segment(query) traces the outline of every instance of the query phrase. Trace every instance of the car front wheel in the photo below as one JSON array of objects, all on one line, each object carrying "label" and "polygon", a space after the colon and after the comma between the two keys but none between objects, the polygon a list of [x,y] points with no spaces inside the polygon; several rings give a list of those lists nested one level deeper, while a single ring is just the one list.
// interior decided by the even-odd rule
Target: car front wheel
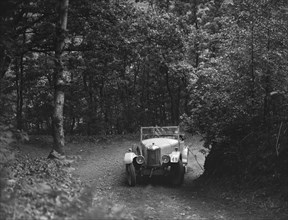
[{"label": "car front wheel", "polygon": [[126,167],[127,177],[127,181],[129,186],[135,186],[136,184],[136,175],[135,168],[133,163],[129,164],[127,164]]},{"label": "car front wheel", "polygon": [[182,161],[180,161],[176,164],[174,164],[171,166],[170,175],[170,180],[172,185],[177,186],[178,186],[182,185],[184,178],[185,169],[183,165]]}]

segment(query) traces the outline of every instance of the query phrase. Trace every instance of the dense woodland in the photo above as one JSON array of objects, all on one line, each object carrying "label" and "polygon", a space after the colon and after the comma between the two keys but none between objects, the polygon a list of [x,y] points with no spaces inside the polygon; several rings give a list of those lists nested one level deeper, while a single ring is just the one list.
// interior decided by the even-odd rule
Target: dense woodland
[{"label": "dense woodland", "polygon": [[136,133],[142,125],[171,125],[180,124],[187,132],[203,134],[207,147],[213,147],[206,163],[206,175],[236,175],[241,181],[261,175],[261,182],[287,183],[288,163],[288,24],[288,2],[284,0],[165,0],[134,1],[122,0],[75,0],[65,1],[68,7],[67,28],[60,17],[66,14],[57,4],[55,0],[17,0],[5,0],[0,3],[1,16],[0,25],[0,115],[1,147],[8,143],[13,132],[14,136],[21,137],[31,134],[55,134],[55,129],[62,129],[55,125],[55,112],[58,91],[65,97],[63,116],[63,130],[66,135],[98,135]]}]

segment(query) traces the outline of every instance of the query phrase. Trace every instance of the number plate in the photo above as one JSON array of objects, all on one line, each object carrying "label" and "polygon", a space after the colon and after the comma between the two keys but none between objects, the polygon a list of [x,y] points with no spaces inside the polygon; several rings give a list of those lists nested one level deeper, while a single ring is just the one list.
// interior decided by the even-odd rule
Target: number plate
[{"label": "number plate", "polygon": [[178,163],[178,161],[179,157],[177,156],[172,155],[171,158],[171,163]]},{"label": "number plate", "polygon": [[170,162],[173,163],[178,163],[180,156],[180,152],[179,151],[175,152],[177,151],[173,151],[170,155]]}]

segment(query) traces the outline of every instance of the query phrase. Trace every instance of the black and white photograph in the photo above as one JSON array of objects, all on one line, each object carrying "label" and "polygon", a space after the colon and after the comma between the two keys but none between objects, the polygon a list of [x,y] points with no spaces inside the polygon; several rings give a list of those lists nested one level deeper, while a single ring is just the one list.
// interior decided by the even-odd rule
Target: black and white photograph
[{"label": "black and white photograph", "polygon": [[288,219],[288,0],[0,0],[0,220],[284,220]]}]

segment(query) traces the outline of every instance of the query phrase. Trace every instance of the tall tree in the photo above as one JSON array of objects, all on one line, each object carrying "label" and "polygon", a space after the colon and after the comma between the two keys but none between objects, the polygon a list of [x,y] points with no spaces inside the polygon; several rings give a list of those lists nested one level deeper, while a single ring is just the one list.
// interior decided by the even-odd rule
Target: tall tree
[{"label": "tall tree", "polygon": [[65,43],[67,27],[68,11],[69,0],[62,0],[57,2],[58,21],[56,27],[56,32],[55,61],[54,84],[54,102],[53,125],[53,136],[54,140],[53,149],[50,154],[49,157],[55,156],[55,150],[58,154],[63,155],[64,153],[64,147],[65,143],[64,134],[63,124],[64,120],[63,114],[64,104],[64,97],[65,99],[64,89],[66,84],[65,73],[62,57],[63,55],[63,51]]}]

